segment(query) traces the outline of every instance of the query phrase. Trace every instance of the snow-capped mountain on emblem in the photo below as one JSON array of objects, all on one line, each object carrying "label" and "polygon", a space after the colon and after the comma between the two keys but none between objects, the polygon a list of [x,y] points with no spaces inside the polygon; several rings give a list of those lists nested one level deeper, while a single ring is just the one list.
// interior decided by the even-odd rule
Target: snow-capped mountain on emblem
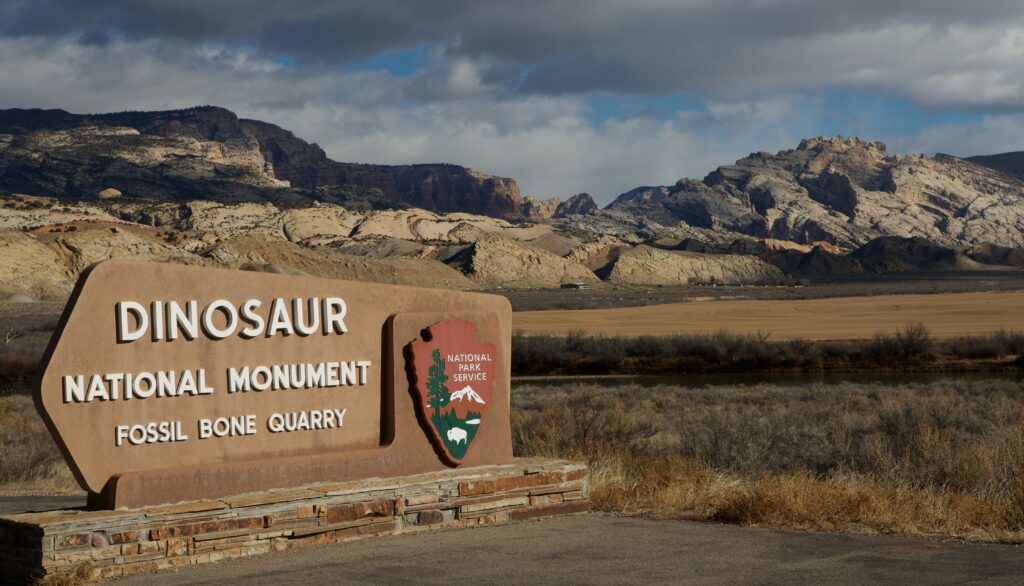
[{"label": "snow-capped mountain on emblem", "polygon": [[450,393],[450,401],[460,401],[464,399],[482,404],[486,404],[484,400],[470,385],[468,385],[461,390]]}]

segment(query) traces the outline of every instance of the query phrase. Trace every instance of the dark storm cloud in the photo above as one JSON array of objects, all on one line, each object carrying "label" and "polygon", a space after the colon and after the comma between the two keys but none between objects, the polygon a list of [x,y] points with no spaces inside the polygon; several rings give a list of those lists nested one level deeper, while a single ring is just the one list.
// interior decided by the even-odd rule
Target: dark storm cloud
[{"label": "dark storm cloud", "polygon": [[[871,139],[893,140],[898,150],[971,154],[1019,149],[1024,123],[1024,39],[1024,3],[1020,0],[507,0],[362,0],[358,1],[210,0],[0,0],[0,81],[0,107],[56,107],[78,112],[175,108],[204,103],[222,105],[242,115],[276,123],[320,144],[337,160],[384,163],[455,162],[519,180],[525,193],[548,196],[588,191],[604,202],[637,184],[671,183],[682,176],[697,176],[754,150],[777,150],[824,131],[861,132],[850,120],[878,113],[858,105],[858,95],[921,111],[955,111],[950,123],[910,131],[873,128]],[[647,111],[656,94],[672,94],[667,106]]]},{"label": "dark storm cloud", "polygon": [[[443,46],[449,56],[485,59],[503,66],[489,70],[490,82],[501,72],[507,82],[524,75],[521,91],[536,93],[577,93],[603,90],[624,93],[703,92],[731,96],[831,84],[861,83],[883,87],[911,74],[931,75],[933,66],[904,51],[916,44],[923,51],[933,51],[926,36],[943,37],[961,28],[1001,27],[1024,24],[1024,2],[1013,0],[974,2],[962,0],[885,1],[881,0],[727,0],[688,1],[532,0],[501,2],[446,0],[417,2],[406,0],[280,2],[265,0],[123,0],[101,4],[71,0],[13,1],[0,10],[0,35],[76,36],[87,42],[102,42],[109,38],[220,43],[247,46],[269,55],[289,57],[298,67],[333,67],[382,53],[428,44]],[[872,35],[883,30],[895,31],[883,40]],[[842,41],[853,38],[863,44],[845,47]],[[892,37],[903,34],[905,44]]]}]

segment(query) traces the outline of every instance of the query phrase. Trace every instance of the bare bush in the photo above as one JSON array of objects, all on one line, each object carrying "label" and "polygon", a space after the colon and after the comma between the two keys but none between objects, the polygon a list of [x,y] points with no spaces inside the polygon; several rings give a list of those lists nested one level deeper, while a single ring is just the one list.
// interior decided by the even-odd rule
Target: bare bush
[{"label": "bare bush", "polygon": [[957,360],[1009,359],[1024,353],[1024,333],[999,331],[986,336],[965,337],[944,341],[935,340],[927,328],[921,324],[907,326],[891,334],[878,332],[872,340],[844,341],[771,340],[770,335],[762,332],[754,334],[722,331],[715,334],[697,335],[618,337],[590,336],[577,332],[564,336],[548,335],[513,335],[513,373],[519,375],[661,374],[691,372],[736,372],[900,369],[904,370],[936,365],[948,368]]},{"label": "bare bush", "polygon": [[8,329],[5,334],[4,339],[4,348],[8,347],[12,341],[25,336],[25,332],[21,330],[17,329]]}]

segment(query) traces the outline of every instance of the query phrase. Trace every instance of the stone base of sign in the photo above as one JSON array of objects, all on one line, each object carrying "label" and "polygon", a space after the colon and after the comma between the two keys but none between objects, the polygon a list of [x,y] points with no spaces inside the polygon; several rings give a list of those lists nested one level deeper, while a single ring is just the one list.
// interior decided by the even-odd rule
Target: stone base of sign
[{"label": "stone base of sign", "polygon": [[550,459],[517,459],[514,464],[466,468],[402,477],[317,485],[247,494],[227,498],[131,510],[63,510],[0,516],[0,579],[30,581],[49,575],[71,572],[87,564],[97,576],[105,578],[197,564],[355,538],[505,522],[589,511],[589,473],[585,465]]}]

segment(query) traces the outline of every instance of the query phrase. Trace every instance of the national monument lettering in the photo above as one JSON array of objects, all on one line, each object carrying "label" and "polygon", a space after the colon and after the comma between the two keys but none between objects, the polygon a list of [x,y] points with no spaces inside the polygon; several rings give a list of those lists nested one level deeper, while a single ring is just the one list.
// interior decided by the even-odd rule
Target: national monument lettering
[{"label": "national monument lettering", "polygon": [[[222,340],[235,334],[245,341],[261,336],[340,336],[349,332],[344,320],[349,308],[340,297],[315,298],[271,299],[248,299],[237,305],[225,299],[215,299],[201,306],[199,300],[191,299],[183,302],[156,300],[145,303],[135,300],[118,301],[114,305],[117,344],[129,344],[141,341],[188,343],[202,336],[212,340]],[[359,359],[311,363],[229,366],[219,378],[204,368],[63,375],[62,380],[63,403],[82,404],[97,401],[120,401],[201,397],[221,392],[226,394],[289,390],[318,390],[367,385],[372,360]],[[119,423],[110,430],[115,447],[207,440],[213,438],[254,436],[262,431],[273,434],[300,431],[329,431],[343,428],[347,408],[326,408],[286,412],[274,412],[263,416],[247,413],[217,417],[201,417],[189,423],[180,420]]]}]

